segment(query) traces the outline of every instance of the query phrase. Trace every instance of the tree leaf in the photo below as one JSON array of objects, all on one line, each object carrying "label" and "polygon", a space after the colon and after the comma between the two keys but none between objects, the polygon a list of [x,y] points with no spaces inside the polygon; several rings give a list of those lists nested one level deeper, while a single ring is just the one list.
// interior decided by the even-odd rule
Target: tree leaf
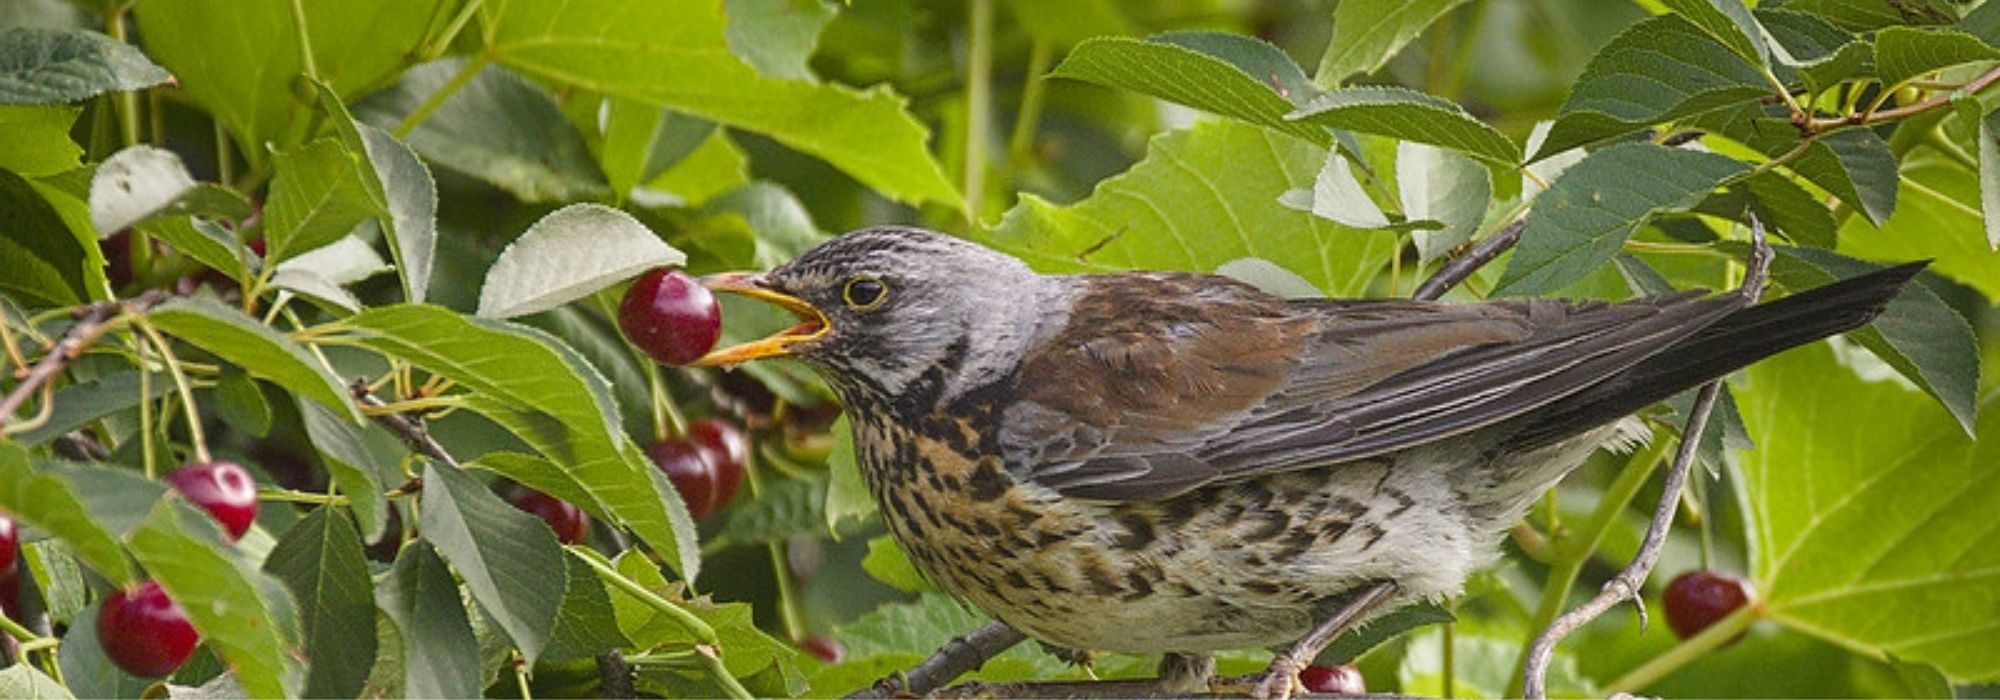
[{"label": "tree leaf", "polygon": [[1754,67],[1767,65],[1769,48],[1765,44],[1763,30],[1742,0],[1661,0],[1662,4],[1689,21]]},{"label": "tree leaf", "polygon": [[1345,226],[1360,229],[1382,229],[1391,227],[1391,222],[1369,196],[1353,173],[1347,156],[1336,149],[1331,149],[1311,188],[1287,190],[1277,200],[1286,207],[1310,213],[1317,217]]},{"label": "tree leaf", "polygon": [[[0,168],[28,177],[48,175],[73,169],[79,166],[82,149],[69,138],[70,129],[80,113],[78,109],[62,105],[0,105]],[[7,55],[0,50],[0,61]]]},{"label": "tree leaf", "polygon": [[1786,78],[1788,70],[1795,71],[1807,80],[1809,89],[1821,89],[1866,74],[1873,57],[1872,44],[1816,15],[1779,9],[1760,9],[1753,13],[1770,36],[1774,56],[1780,60],[1779,78]]},{"label": "tree leaf", "polygon": [[1957,163],[1921,159],[1911,162],[1898,179],[1902,192],[1896,214],[1876,228],[1864,220],[1850,219],[1840,230],[1840,252],[1856,257],[1890,262],[1934,258],[1934,271],[1974,288],[1991,299],[2000,297],[2000,255],[1986,243],[1980,212],[1979,179]]},{"label": "tree leaf", "polygon": [[105,654],[98,638],[95,623],[101,603],[94,603],[78,612],[76,618],[90,623],[72,625],[63,636],[63,643],[58,651],[58,662],[70,691],[87,698],[116,698],[120,700],[138,700],[156,681],[135,677],[117,667]]},{"label": "tree leaf", "polygon": [[55,475],[44,472],[32,466],[29,453],[17,444],[0,444],[0,508],[25,523],[67,542],[81,561],[116,585],[128,585],[137,582],[138,573],[131,565],[115,532],[92,517],[92,513],[69,483]]},{"label": "tree leaf", "polygon": [[82,283],[87,277],[84,270],[93,263],[87,252],[70,232],[61,214],[29,181],[12,172],[0,170],[0,209],[8,213],[8,224],[0,227],[0,260],[7,260],[6,274],[0,274],[0,289],[22,303],[67,306],[91,297]]},{"label": "tree leaf", "polygon": [[842,415],[828,428],[834,442],[827,459],[829,480],[824,511],[827,532],[836,533],[844,530],[843,523],[850,521],[865,521],[876,513],[876,505],[860,473],[854,449],[852,428],[848,416]]},{"label": "tree leaf", "polygon": [[164,83],[173,77],[152,62],[137,48],[93,31],[15,27],[0,35],[0,105],[74,103],[106,92],[136,90]]},{"label": "tree leaf", "polygon": [[267,262],[274,264],[294,255],[322,247],[346,235],[358,224],[376,212],[359,175],[360,156],[349,151],[333,138],[322,138],[296,150],[279,154],[274,158],[276,171],[266,209]]},{"label": "tree leaf", "polygon": [[1991,624],[1993,610],[2000,609],[2000,587],[1989,583],[2000,571],[2000,550],[1989,546],[1993,509],[2000,500],[2000,448],[2000,411],[1986,410],[1973,440],[1958,433],[1944,411],[1919,394],[1891,382],[1865,381],[1839,365],[1828,346],[1815,344],[1751,366],[1740,394],[1744,417],[1761,448],[1738,456],[1754,579],[1769,619],[1853,649],[1932,664],[1959,683],[2000,679],[2000,659],[1987,651],[2000,643],[2000,628]]},{"label": "tree leaf", "polygon": [[[1978,346],[1968,322],[1923,284],[1911,284],[1872,323],[1848,334],[1944,406],[1970,436],[1975,428],[1980,367]],[[1880,266],[1819,249],[1779,247],[1773,278],[1793,290],[1802,290],[1878,270]]]},{"label": "tree leaf", "polygon": [[1337,666],[1352,663],[1364,654],[1390,639],[1428,625],[1452,623],[1457,619],[1452,613],[1436,603],[1425,601],[1407,605],[1387,613],[1343,634],[1322,652],[1314,662],[1323,665]]},{"label": "tree leaf", "polygon": [[684,264],[686,255],[664,243],[656,234],[628,214],[602,205],[576,204],[557,210],[539,220],[501,252],[488,272],[481,291],[478,315],[491,318],[506,318],[548,310],[655,267]]},{"label": "tree leaf", "polygon": [[238,240],[234,233],[214,223],[190,216],[157,216],[138,224],[139,228],[147,234],[165,241],[176,249],[204,265],[242,281],[261,268],[263,261],[257,253]]},{"label": "tree leaf", "polygon": [[1899,26],[1885,27],[1877,33],[1874,46],[1875,62],[1879,78],[1885,86],[1896,86],[1934,71],[1969,62],[2000,59],[2000,50],[1969,34],[1949,29],[1921,29]]},{"label": "tree leaf", "polygon": [[1394,87],[1355,87],[1320,94],[1301,108],[1286,115],[1286,119],[1359,132],[1376,134],[1443,147],[1501,166],[1512,167],[1519,164],[1522,155],[1519,147],[1492,127],[1478,120],[1450,101],[1422,93]]},{"label": "tree leaf", "polygon": [[1837,224],[1828,208],[1815,197],[1791,180],[1776,173],[1767,172],[1744,180],[1741,184],[1752,198],[1751,206],[1758,215],[1794,242],[1820,248],[1833,248],[1836,242]]},{"label": "tree leaf", "polygon": [[1452,9],[1463,4],[1464,0],[1347,0],[1335,5],[1333,16],[1333,34],[1316,70],[1315,81],[1322,88],[1332,88],[1351,75],[1373,72],[1384,65],[1427,27]]},{"label": "tree leaf", "polygon": [[1647,143],[1623,144],[1596,151],[1569,169],[1538,198],[1527,217],[1521,240],[1493,292],[1494,296],[1547,293],[1575,281],[1612,259],[1630,235],[1655,212],[1687,209],[1703,200],[1714,188],[1750,170],[1740,161],[1709,153],[1665,147]]},{"label": "tree leaf", "polygon": [[1989,249],[2000,250],[2000,109],[1980,119],[1977,134],[1981,212]]},{"label": "tree leaf", "polygon": [[1900,24],[1925,25],[1952,24],[1957,18],[1956,6],[1949,0],[1793,0],[1784,4],[1787,10],[1811,13],[1825,18],[1846,29],[1857,31],[1869,31]]},{"label": "tree leaf", "polygon": [[[1897,203],[1897,160],[1886,141],[1871,129],[1852,128],[1822,135],[1784,167],[1825,190],[1864,215],[1878,225],[1892,215]],[[1689,126],[1720,134],[1774,158],[1793,150],[1799,143],[1798,131],[1786,118],[1769,116],[1758,105],[1743,105],[1737,108],[1714,111],[1691,120]],[[1782,114],[1783,107],[1774,107],[1773,112]]]},{"label": "tree leaf", "polygon": [[1442,223],[1444,228],[1436,230],[1418,230],[1412,233],[1421,261],[1433,261],[1469,239],[1484,219],[1493,190],[1490,173],[1485,167],[1465,156],[1415,142],[1405,141],[1398,144],[1396,160],[1397,190],[1406,217],[1412,220],[1430,220]]},{"label": "tree leaf", "polygon": [[375,599],[361,538],[346,516],[330,506],[320,506],[284,532],[264,564],[264,570],[284,581],[300,606],[305,646],[309,655],[303,695],[309,697],[351,697],[359,694],[376,660]]},{"label": "tree leaf", "polygon": [[574,557],[564,557],[565,572],[565,590],[549,645],[541,657],[546,663],[592,657],[606,651],[632,645],[619,628],[616,613],[604,585],[590,566]]},{"label": "tree leaf", "polygon": [[146,320],[165,332],[236,365],[256,377],[272,382],[328,407],[358,423],[362,418],[351,402],[344,385],[294,341],[232,308],[211,300],[197,297],[182,297],[160,304],[148,312]]},{"label": "tree leaf", "polygon": [[693,576],[699,569],[696,530],[682,503],[648,461],[624,435],[617,406],[601,376],[566,346],[541,331],[511,323],[467,317],[433,306],[400,305],[368,309],[343,323],[354,329],[357,343],[451,379],[476,393],[466,396],[467,406],[507,428],[558,465],[594,495],[608,513],[668,559],[685,576]]},{"label": "tree leaf", "polygon": [[508,3],[480,6],[487,52],[500,62],[527,75],[604,94],[640,100],[768,136],[796,150],[821,158],[886,196],[909,203],[932,201],[958,206],[961,200],[925,147],[928,131],[905,111],[902,98],[882,88],[860,91],[838,85],[764,77],[727,50],[726,21],[719,3],[690,0],[645,3],[634,0],[583,0],[565,5]]},{"label": "tree leaf", "polygon": [[1642,21],[1616,36],[1593,56],[1573,85],[1549,134],[1530,160],[1540,160],[1575,147],[1595,143],[1652,126],[1727,106],[1754,101],[1771,91],[1759,73],[1686,19],[1676,15],[1662,15]]},{"label": "tree leaf", "polygon": [[67,688],[29,663],[17,663],[5,669],[0,669],[0,697],[13,698],[21,700],[73,700],[74,697]]},{"label": "tree leaf", "polygon": [[254,213],[251,204],[239,194],[216,185],[197,185],[177,155],[168,150],[142,144],[124,148],[108,158],[96,168],[91,180],[89,201],[92,226],[104,237],[156,216],[193,214],[239,221]]},{"label": "tree leaf", "polygon": [[[826,483],[801,478],[767,482],[755,499],[738,503],[728,509],[721,529],[710,537],[711,546],[716,546],[783,542],[798,536],[809,536],[827,532],[827,518],[823,510],[826,500]],[[850,533],[857,528],[848,527],[839,532]]]},{"label": "tree leaf", "polygon": [[[46,422],[38,428],[11,436],[22,444],[31,447],[45,444],[108,415],[136,407],[141,398],[139,375],[136,371],[122,371],[98,378],[74,382],[56,391],[53,401],[54,409]],[[171,381],[153,381],[150,387],[150,399],[157,399],[174,389]]]},{"label": "tree leaf", "polygon": [[21,544],[21,571],[34,577],[36,589],[44,609],[52,623],[68,625],[79,619],[78,615],[86,606],[91,592],[90,585],[86,582],[82,568],[71,553],[71,548],[61,540],[44,539]]},{"label": "tree leaf", "polygon": [[1305,99],[1318,92],[1297,65],[1279,49],[1261,40],[1232,34],[1184,32],[1159,35],[1143,40],[1120,37],[1094,37],[1075,46],[1050,77],[1074,79],[1142,93],[1277,131],[1323,145],[1332,143],[1331,133],[1320,127],[1285,119],[1285,115],[1300,105],[1295,99]]},{"label": "tree leaf", "polygon": [[1015,0],[1001,5],[1012,10],[1016,19],[1030,36],[1055,48],[1067,48],[1094,37],[1109,35],[1130,35],[1137,31],[1135,24],[1117,0]]},{"label": "tree leaf", "polygon": [[916,593],[938,590],[915,567],[906,554],[889,534],[870,538],[867,544],[867,552],[861,563],[863,569],[876,580],[902,591]]},{"label": "tree leaf", "polygon": [[1214,273],[1249,284],[1268,294],[1289,299],[1308,299],[1325,298],[1325,294],[1309,282],[1288,270],[1262,258],[1246,257],[1230,261],[1218,266]]},{"label": "tree leaf", "polygon": [[233,428],[257,437],[266,436],[271,424],[270,408],[255,380],[239,369],[228,366],[218,377],[214,393],[217,399],[216,414]]},{"label": "tree leaf", "polygon": [[1251,256],[1264,258],[1298,274],[1332,296],[1357,296],[1364,291],[1393,250],[1395,233],[1357,231],[1284,207],[1276,201],[1283,192],[1310,184],[1326,158],[1325,150],[1258,128],[1230,122],[1210,122],[1154,138],[1146,158],[1123,174],[1100,183],[1091,197],[1061,208],[1029,194],[993,229],[972,234],[979,242],[1016,256],[1042,272],[1098,272],[1131,269],[1172,269],[1211,272],[1224,262]]},{"label": "tree leaf", "polygon": [[222,540],[220,528],[209,517],[179,498],[159,499],[141,525],[127,537],[132,552],[173,601],[182,608],[199,636],[221,657],[249,696],[293,696],[299,694],[303,674],[296,661],[297,624],[293,604],[282,584],[257,570],[239,551]]},{"label": "tree leaf", "polygon": [[810,81],[815,79],[808,64],[821,30],[836,17],[835,7],[820,0],[724,0],[724,13],[728,20],[725,33],[731,52],[765,76],[784,79]]},{"label": "tree leaf", "polygon": [[369,167],[361,169],[361,180],[376,209],[387,214],[376,218],[381,232],[388,237],[402,282],[406,301],[417,304],[424,301],[432,269],[436,243],[437,189],[430,172],[411,149],[385,131],[355,120],[336,93],[323,82],[314,81],[313,85],[345,148],[350,152],[365,155]]},{"label": "tree leaf", "polygon": [[[271,141],[283,152],[305,140],[313,117],[311,91],[295,92],[294,80],[305,73],[300,47],[309,45],[318,76],[348,98],[376,89],[405,68],[408,57],[418,52],[445,0],[358,0],[336,3],[301,3],[302,21],[295,23],[291,4],[270,1],[239,3],[222,15],[207,0],[150,0],[134,5],[138,28],[149,52],[174,75],[181,91],[227,126],[241,153],[254,162],[262,162]],[[309,27],[309,42],[298,35],[299,26]]]},{"label": "tree leaf", "polygon": [[386,526],[388,504],[383,495],[383,487],[377,475],[388,470],[368,447],[362,434],[362,427],[317,403],[299,399],[297,404],[303,428],[334,484],[346,498],[360,525],[360,534],[364,540],[373,541],[381,537]]},{"label": "tree leaf", "polygon": [[[595,199],[609,192],[603,175],[592,160],[582,137],[547,92],[504,67],[485,66],[405,137],[410,148],[436,165],[480,179],[530,203],[556,202]],[[466,65],[465,58],[446,58],[409,69],[392,88],[376,94],[353,106],[357,116],[376,127],[393,128],[432,95],[445,88]]]},{"label": "tree leaf", "polygon": [[[503,501],[482,484],[452,466],[433,462],[425,468],[421,524],[423,534],[453,566],[482,608],[502,629],[531,664],[550,640],[564,588],[546,585],[545,577],[564,568],[562,549],[545,523]],[[539,572],[534,576],[523,576],[527,572]]]},{"label": "tree leaf", "polygon": [[403,641],[404,693],[409,697],[475,697],[483,687],[479,649],[457,584],[429,541],[420,538],[405,546],[390,571],[376,586],[376,597],[381,610],[394,621]]}]

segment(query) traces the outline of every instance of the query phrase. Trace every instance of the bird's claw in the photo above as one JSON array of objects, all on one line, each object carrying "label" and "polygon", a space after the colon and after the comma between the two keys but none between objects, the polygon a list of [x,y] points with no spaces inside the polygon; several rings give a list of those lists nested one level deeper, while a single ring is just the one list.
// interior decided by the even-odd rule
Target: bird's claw
[{"label": "bird's claw", "polygon": [[1299,693],[1303,686],[1299,676],[1305,665],[1288,655],[1280,653],[1263,672],[1216,683],[1211,685],[1211,690],[1217,694],[1232,693],[1241,693],[1257,700],[1288,700]]}]

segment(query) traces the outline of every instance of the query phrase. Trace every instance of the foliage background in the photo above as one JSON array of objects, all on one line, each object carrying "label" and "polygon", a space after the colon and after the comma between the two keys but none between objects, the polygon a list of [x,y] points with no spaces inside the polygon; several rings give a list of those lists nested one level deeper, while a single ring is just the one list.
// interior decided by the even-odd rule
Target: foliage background
[{"label": "foliage background", "polygon": [[[114,331],[63,374],[46,420],[0,444],[0,505],[27,524],[23,602],[28,661],[0,672],[2,692],[136,698],[150,683],[111,669],[91,639],[95,603],[115,585],[153,576],[189,609],[209,645],[170,685],[234,684],[254,695],[597,694],[597,653],[621,648],[645,694],[838,695],[910,663],[981,618],[927,589],[875,524],[821,386],[798,366],[752,367],[736,375],[662,369],[637,359],[606,318],[625,277],[676,260],[695,273],[775,265],[834,231],[907,221],[972,237],[1053,272],[1157,267],[1227,272],[1301,294],[1404,296],[1461,243],[1528,216],[1522,245],[1453,295],[1524,293],[1624,299],[1645,290],[1733,285],[1749,210],[1783,236],[1779,288],[1815,286],[1876,261],[1937,260],[1920,287],[1870,333],[1789,353],[1736,376],[1707,464],[1648,596],[1673,573],[1706,565],[1747,575],[1760,599],[1716,634],[1685,642],[1614,613],[1563,647],[1552,689],[1580,696],[1623,690],[1671,696],[1991,695],[2000,675],[2000,483],[1991,396],[2000,234],[2000,121],[1980,80],[2000,57],[2000,5],[1926,0],[1795,0],[1773,3],[1568,0],[1270,1],[984,0],[354,1],[8,0],[0,11],[0,307],[27,355],[72,326],[68,309],[217,270],[187,297],[113,318]],[[1506,694],[1531,631],[1632,555],[1658,488],[1643,482],[1660,450],[1593,461],[1538,510],[1502,565],[1472,581],[1451,625],[1419,627],[1359,659],[1372,690],[1454,696]],[[697,525],[637,453],[667,408],[747,422],[759,440],[755,492]],[[257,530],[235,547],[145,476],[191,457],[196,444],[252,466],[269,489]],[[357,409],[343,386],[357,375],[375,381],[394,410],[455,409],[428,426],[465,469],[416,457]],[[562,549],[537,522],[500,505],[511,480],[582,503],[601,523],[587,549]],[[1081,672],[1026,645],[986,665],[981,679],[1080,677]],[[1784,84],[1817,120],[1877,109],[1896,118],[1801,136],[1772,84]],[[783,324],[764,308],[727,305],[730,338]],[[171,245],[134,254],[95,243],[127,227]],[[826,665],[793,650],[810,635],[838,640],[845,660]],[[1153,660],[1109,657],[1100,676],[1146,675]],[[542,242],[510,267],[495,262],[516,238]],[[107,284],[106,250],[139,281]],[[1687,129],[1704,134],[1685,148],[1658,143]],[[1224,667],[1248,671],[1263,657],[1246,651]],[[719,647],[728,682],[699,650]],[[191,376],[190,403],[169,376]]]}]

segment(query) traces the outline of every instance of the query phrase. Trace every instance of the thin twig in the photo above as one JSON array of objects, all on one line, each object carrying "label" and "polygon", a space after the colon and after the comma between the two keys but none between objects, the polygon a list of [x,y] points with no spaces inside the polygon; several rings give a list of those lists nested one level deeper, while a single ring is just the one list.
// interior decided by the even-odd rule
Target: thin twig
[{"label": "thin twig", "polygon": [[925,697],[963,674],[977,669],[987,661],[1026,639],[1025,635],[1002,622],[993,621],[947,643],[922,662],[903,673],[879,681],[871,687],[845,696],[851,699],[888,698],[912,695]]},{"label": "thin twig", "polygon": [[[414,452],[454,467],[460,467],[459,462],[434,440],[420,423],[402,414],[391,413],[368,416],[373,420],[386,428],[400,439]],[[386,403],[374,395],[365,379],[356,379],[349,387],[350,393],[363,409],[384,407]]]},{"label": "thin twig", "polygon": [[50,381],[108,330],[107,322],[122,310],[133,313],[140,313],[166,298],[166,292],[154,290],[126,302],[102,302],[89,305],[78,310],[79,318],[21,380],[0,402],[0,427],[4,427],[17,411],[39,387]]},{"label": "thin twig", "polygon": [[1451,260],[1436,273],[1419,286],[1412,296],[1415,300],[1429,301],[1437,299],[1518,243],[1525,225],[1525,217],[1511,223],[1493,235],[1484,239],[1465,253]]},{"label": "thin twig", "polygon": [[[1642,632],[1647,623],[1647,613],[1640,593],[1643,583],[1657,562],[1678,508],[1680,496],[1717,397],[1721,383],[1719,379],[1704,384],[1699,391],[1681,436],[1678,448],[1662,489],[1662,494],[1638,553],[1631,562],[1607,582],[1596,596],[1577,608],[1559,617],[1540,633],[1530,647],[1523,673],[1524,695],[1529,698],[1546,698],[1545,676],[1556,645],[1568,635],[1628,599],[1636,604]],[[1745,278],[1737,293],[1752,303],[1762,295],[1772,254],[1761,223],[1753,217],[1751,223],[1753,249]]]},{"label": "thin twig", "polygon": [[1949,105],[1956,94],[1975,94],[2000,81],[2000,66],[1996,66],[1967,83],[1957,91],[1940,95],[1924,101],[1887,110],[1858,112],[1844,117],[1805,120],[1800,125],[1802,130],[1808,133],[1818,133],[1839,127],[1865,125],[1901,119]]}]

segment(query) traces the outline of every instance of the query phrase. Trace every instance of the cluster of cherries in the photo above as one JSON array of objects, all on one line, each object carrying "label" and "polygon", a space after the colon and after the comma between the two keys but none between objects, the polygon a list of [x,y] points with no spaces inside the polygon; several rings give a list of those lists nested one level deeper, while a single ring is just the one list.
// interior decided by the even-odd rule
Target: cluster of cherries
[{"label": "cluster of cherries", "polygon": [[[99,643],[107,657],[123,670],[140,677],[163,677],[181,666],[191,655],[200,639],[184,612],[156,582],[148,579],[137,586],[116,591],[100,607],[96,623]],[[216,461],[187,464],[168,473],[165,479],[181,496],[213,517],[221,526],[229,541],[234,542],[249,528],[257,513],[258,502],[255,481],[243,467],[231,461]],[[11,540],[6,549],[11,553],[13,549]]]}]

